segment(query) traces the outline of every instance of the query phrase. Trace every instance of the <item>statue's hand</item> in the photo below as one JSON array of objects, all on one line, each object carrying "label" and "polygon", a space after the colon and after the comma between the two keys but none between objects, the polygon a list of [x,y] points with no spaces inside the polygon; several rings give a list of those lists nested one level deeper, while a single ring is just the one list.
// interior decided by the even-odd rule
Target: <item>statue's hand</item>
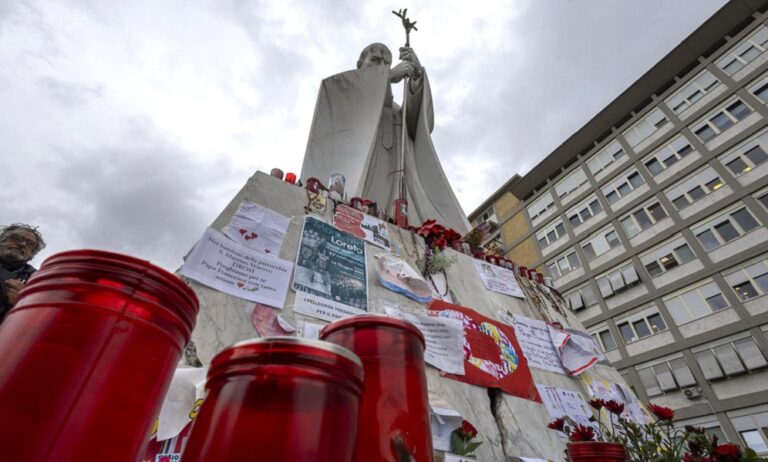
[{"label": "statue's hand", "polygon": [[413,64],[404,61],[391,68],[390,73],[390,79],[392,83],[396,83],[401,81],[405,76],[411,76],[413,72]]},{"label": "statue's hand", "polygon": [[423,68],[417,56],[412,48],[408,47],[402,47],[398,50],[400,51],[399,59],[403,61],[412,64],[413,68],[412,72],[409,76],[416,79],[420,77],[422,73]]}]

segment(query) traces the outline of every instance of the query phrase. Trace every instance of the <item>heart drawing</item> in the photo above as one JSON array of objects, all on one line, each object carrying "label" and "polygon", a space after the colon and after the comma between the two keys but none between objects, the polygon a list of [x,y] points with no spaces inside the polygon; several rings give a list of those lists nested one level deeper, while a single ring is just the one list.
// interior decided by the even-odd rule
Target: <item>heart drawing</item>
[{"label": "heart drawing", "polygon": [[245,229],[241,229],[243,228],[239,229],[239,233],[242,235],[246,235],[244,234],[248,231]]},{"label": "heart drawing", "polygon": [[256,233],[252,232],[249,234],[251,235],[245,236],[245,240],[247,241],[253,239],[255,239],[259,236]]}]

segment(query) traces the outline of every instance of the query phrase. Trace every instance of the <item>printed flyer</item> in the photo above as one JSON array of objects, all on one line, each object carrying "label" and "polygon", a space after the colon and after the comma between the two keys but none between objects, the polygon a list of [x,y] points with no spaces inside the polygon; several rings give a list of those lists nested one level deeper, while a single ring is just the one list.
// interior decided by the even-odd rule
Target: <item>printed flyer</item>
[{"label": "printed flyer", "polygon": [[367,308],[368,283],[364,241],[339,230],[333,226],[311,216],[306,216],[304,223],[294,271],[293,287],[297,292],[294,310],[310,316],[329,321],[365,312]]},{"label": "printed flyer", "polygon": [[290,281],[290,276],[293,266],[291,262],[240,245],[214,229],[208,228],[201,239],[187,258],[180,270],[181,274],[209,287],[234,296],[282,309]]}]

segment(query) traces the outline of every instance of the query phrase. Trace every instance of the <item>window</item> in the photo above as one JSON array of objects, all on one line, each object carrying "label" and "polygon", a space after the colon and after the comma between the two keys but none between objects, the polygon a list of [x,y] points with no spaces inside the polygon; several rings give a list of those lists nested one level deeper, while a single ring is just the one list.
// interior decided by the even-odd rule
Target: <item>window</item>
[{"label": "window", "polygon": [[768,362],[752,336],[728,342],[703,349],[694,353],[695,357],[701,368],[706,380],[715,380],[744,373],[765,367]]},{"label": "window", "polygon": [[762,260],[725,275],[725,279],[742,302],[768,294],[768,260]]},{"label": "window", "polygon": [[492,206],[485,210],[476,220],[476,226],[486,222],[490,222],[499,223],[495,212],[495,208],[496,207]]},{"label": "window", "polygon": [[761,25],[756,31],[732,48],[717,62],[717,66],[721,68],[726,74],[731,75],[737,72],[764,52],[768,41],[768,28]]},{"label": "window", "polygon": [[559,239],[567,234],[562,219],[557,219],[547,225],[535,234],[538,241],[540,248],[543,249],[552,244]]},{"label": "window", "polygon": [[668,329],[660,314],[655,308],[651,308],[619,321],[617,321],[617,327],[622,336],[624,343],[628,344],[663,331]]},{"label": "window", "polygon": [[584,253],[585,258],[589,261],[620,245],[621,243],[616,232],[612,226],[608,226],[586,240],[580,244]]},{"label": "window", "polygon": [[739,98],[732,100],[723,107],[715,111],[709,115],[703,120],[693,125],[691,129],[703,143],[707,143],[732,126],[752,113],[752,109],[741,100]]},{"label": "window", "polygon": [[749,211],[743,206],[737,207],[724,213],[704,224],[693,229],[694,234],[707,251],[713,250],[729,242],[738,238],[759,226],[759,224]]},{"label": "window", "polygon": [[572,250],[562,255],[546,264],[552,278],[557,279],[582,266],[581,263],[575,251]]},{"label": "window", "polygon": [[739,433],[745,444],[747,446],[758,453],[768,452],[768,444],[766,444],[766,440],[768,440],[768,427],[762,427],[762,432],[767,436],[763,437],[761,435],[761,430],[756,429],[740,431]]},{"label": "window", "polygon": [[719,80],[707,70],[702,71],[702,72],[665,101],[668,107],[677,114],[680,114],[705,95],[714,89],[720,84]]},{"label": "window", "polygon": [[729,307],[729,305],[717,286],[713,281],[709,280],[710,281],[693,288],[687,288],[680,292],[671,296],[664,298],[663,301],[674,321],[677,325],[681,325]]},{"label": "window", "polygon": [[679,237],[672,240],[667,241],[640,256],[640,259],[652,279],[676,267],[684,264],[697,258],[683,237]]},{"label": "window", "polygon": [[631,212],[620,219],[622,226],[630,239],[642,231],[649,228],[668,215],[665,210],[658,201],[654,201]]},{"label": "window", "polygon": [[602,191],[609,203],[613,204],[620,199],[624,197],[641,185],[645,183],[642,177],[636,169],[632,169],[621,174],[611,183],[602,189]]},{"label": "window", "polygon": [[603,208],[596,196],[593,194],[580,204],[570,209],[566,213],[567,217],[571,225],[574,229],[590,218],[603,210]]},{"label": "window", "polygon": [[593,175],[594,175],[606,169],[615,162],[626,156],[618,141],[614,140],[598,152],[587,161],[587,165]]},{"label": "window", "polygon": [[691,372],[683,358],[676,358],[646,367],[638,367],[636,368],[642,384],[646,391],[649,397],[661,395],[666,392],[673,392],[685,387],[691,386],[697,384]]},{"label": "window", "polygon": [[768,129],[760,134],[725,154],[719,157],[719,161],[732,172],[734,176],[739,176],[750,171],[768,161]]},{"label": "window", "polygon": [[634,147],[663,127],[668,124],[668,120],[664,114],[658,107],[653,110],[627,130],[623,132],[624,137],[631,146]]},{"label": "window", "polygon": [[764,103],[768,103],[768,75],[763,76],[751,84],[748,89],[754,96]]},{"label": "window", "polygon": [[611,297],[626,290],[631,287],[638,284],[640,281],[633,264],[629,262],[620,267],[614,269],[596,278],[601,295],[605,298]]},{"label": "window", "polygon": [[604,353],[605,352],[618,348],[617,347],[616,343],[610,331],[606,326],[600,330],[592,334],[593,337],[601,347]]},{"label": "window", "polygon": [[762,192],[757,195],[756,194],[756,198],[767,210],[768,208],[768,192]]},{"label": "window", "polygon": [[670,142],[661,148],[656,150],[649,156],[644,159],[644,164],[652,176],[655,176],[662,172],[693,152],[694,151],[687,139],[683,135],[679,135]]},{"label": "window", "polygon": [[678,211],[687,207],[703,197],[720,188],[725,184],[715,170],[711,166],[707,165],[705,167],[688,176],[687,178],[667,189],[664,193]]},{"label": "window", "polygon": [[577,168],[576,170],[558,182],[555,186],[555,191],[561,199],[577,189],[588,181],[586,174],[582,168]]},{"label": "window", "polygon": [[540,197],[527,206],[527,210],[531,220],[533,222],[543,215],[554,206],[554,200],[550,191],[547,191]]},{"label": "window", "polygon": [[591,285],[586,285],[564,295],[564,298],[572,311],[577,311],[594,305],[598,303],[598,300],[595,291]]}]

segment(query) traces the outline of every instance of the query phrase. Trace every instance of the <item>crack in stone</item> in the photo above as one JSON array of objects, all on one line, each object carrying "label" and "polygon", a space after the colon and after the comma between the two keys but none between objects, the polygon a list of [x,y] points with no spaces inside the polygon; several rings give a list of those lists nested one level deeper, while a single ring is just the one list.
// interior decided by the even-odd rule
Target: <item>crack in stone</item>
[{"label": "crack in stone", "polygon": [[499,412],[499,407],[502,402],[502,390],[495,388],[488,388],[487,391],[489,398],[489,405],[491,413],[496,423],[501,440],[501,449],[504,456],[505,460],[514,460],[509,456],[506,445],[506,441],[502,419]]}]

